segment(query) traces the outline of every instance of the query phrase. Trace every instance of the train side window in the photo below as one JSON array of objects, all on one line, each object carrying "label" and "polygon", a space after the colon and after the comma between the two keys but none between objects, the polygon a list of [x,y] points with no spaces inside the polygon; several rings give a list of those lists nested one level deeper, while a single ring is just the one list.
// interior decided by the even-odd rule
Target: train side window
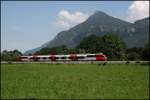
[{"label": "train side window", "polygon": [[66,57],[61,57],[61,59],[66,59]]},{"label": "train side window", "polygon": [[33,59],[33,57],[28,58],[31,59]]},{"label": "train side window", "polygon": [[84,59],[86,57],[83,56],[79,56],[76,58],[80,59]]},{"label": "train side window", "polygon": [[43,59],[48,59],[45,57],[43,57]]},{"label": "train side window", "polygon": [[55,57],[55,59],[59,59],[59,57]]},{"label": "train side window", "polygon": [[94,55],[87,55],[87,57],[97,57]]},{"label": "train side window", "polygon": [[20,59],[27,59],[29,57],[20,57]]}]

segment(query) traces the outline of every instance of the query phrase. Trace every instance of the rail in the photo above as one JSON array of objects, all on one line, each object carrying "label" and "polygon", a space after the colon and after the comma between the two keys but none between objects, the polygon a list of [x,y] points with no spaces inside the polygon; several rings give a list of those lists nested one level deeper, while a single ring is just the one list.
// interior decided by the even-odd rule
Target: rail
[{"label": "rail", "polygon": [[35,63],[39,64],[37,63],[42,64],[150,64],[150,61],[42,61],[38,62],[40,61],[36,62],[37,61],[33,62],[34,61],[30,62],[26,62],[12,61],[1,61],[1,64],[20,64],[31,63]]}]

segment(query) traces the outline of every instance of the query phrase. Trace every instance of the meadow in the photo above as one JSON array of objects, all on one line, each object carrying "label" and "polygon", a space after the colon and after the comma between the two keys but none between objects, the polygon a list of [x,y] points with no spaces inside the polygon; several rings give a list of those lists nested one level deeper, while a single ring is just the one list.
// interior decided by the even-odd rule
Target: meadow
[{"label": "meadow", "polygon": [[96,98],[103,99],[149,99],[149,65],[131,64],[111,64],[107,65],[89,64],[1,64],[1,99],[98,99]]}]

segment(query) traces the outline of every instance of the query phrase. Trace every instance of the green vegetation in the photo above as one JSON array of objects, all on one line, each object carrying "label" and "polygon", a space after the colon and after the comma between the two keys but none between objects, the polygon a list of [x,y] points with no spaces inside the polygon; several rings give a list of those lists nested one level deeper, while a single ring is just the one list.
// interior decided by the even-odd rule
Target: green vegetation
[{"label": "green vegetation", "polygon": [[67,64],[69,65],[61,64],[2,64],[1,69],[1,98],[4,99],[19,99],[24,98],[29,99],[37,99],[60,98],[58,99],[67,98],[74,98],[78,99],[85,98],[83,99],[92,98],[99,98],[103,99],[103,98],[107,99],[111,98],[116,99],[149,99],[149,66],[147,65],[137,65],[139,64],[132,65],[128,64],[128,65],[123,64],[119,65],[108,65],[86,64]]},{"label": "green vegetation", "polygon": [[150,46],[149,48],[150,44],[149,42],[148,45],[147,43],[143,49],[142,56],[144,60],[150,60]]},{"label": "green vegetation", "polygon": [[80,49],[82,49],[86,51],[87,52],[93,53],[102,52],[107,55],[109,60],[120,60],[125,59],[125,53],[126,47],[124,41],[116,34],[107,34],[102,36],[92,35],[83,39],[77,48]]},{"label": "green vegetation", "polygon": [[4,50],[1,54],[0,58],[1,56],[1,61],[15,61],[19,59],[17,58],[23,54],[18,50],[16,50],[10,51]]},{"label": "green vegetation", "polygon": [[35,53],[36,54],[37,54],[40,55],[38,54],[42,55],[55,54],[57,53],[62,54],[67,54],[68,53],[68,49],[65,45],[61,45],[63,46],[49,48],[45,47],[47,48],[43,48]]}]

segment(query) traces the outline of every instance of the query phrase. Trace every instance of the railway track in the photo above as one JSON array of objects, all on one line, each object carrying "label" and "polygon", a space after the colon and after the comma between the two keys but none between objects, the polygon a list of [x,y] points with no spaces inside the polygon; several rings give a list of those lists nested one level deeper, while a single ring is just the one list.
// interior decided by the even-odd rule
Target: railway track
[{"label": "railway track", "polygon": [[1,61],[1,64],[21,64],[30,63],[45,64],[150,64],[150,61],[44,61],[36,62],[37,61],[33,62],[29,61],[31,62],[26,62],[12,61]]}]

